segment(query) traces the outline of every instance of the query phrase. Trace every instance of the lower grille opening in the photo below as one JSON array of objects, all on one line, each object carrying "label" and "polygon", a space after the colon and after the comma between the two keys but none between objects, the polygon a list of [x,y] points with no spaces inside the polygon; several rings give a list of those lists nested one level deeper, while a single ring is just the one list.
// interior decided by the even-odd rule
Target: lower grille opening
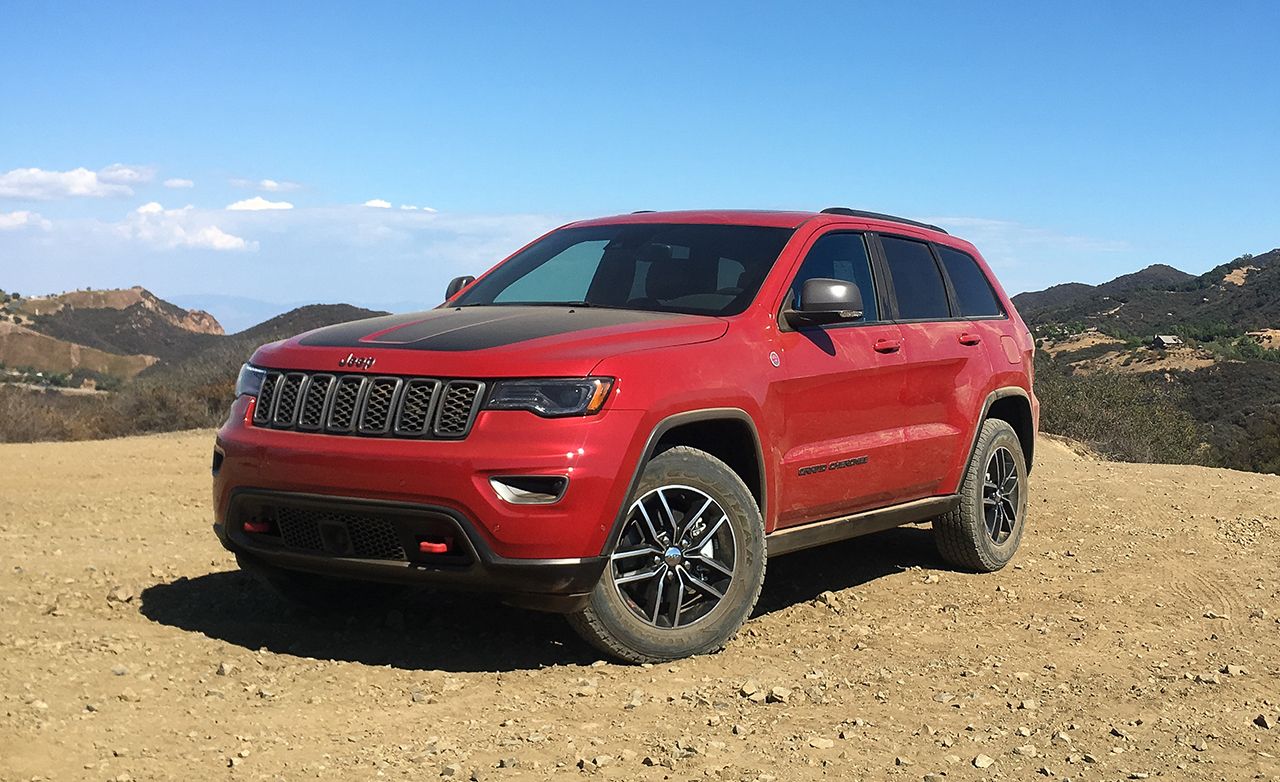
[{"label": "lower grille opening", "polygon": [[454,521],[444,515],[391,508],[384,510],[343,507],[339,504],[328,505],[322,501],[300,501],[296,504],[285,501],[254,499],[234,503],[232,524],[243,530],[252,544],[318,556],[442,565],[465,565],[472,561],[469,547],[464,543],[465,537]]}]

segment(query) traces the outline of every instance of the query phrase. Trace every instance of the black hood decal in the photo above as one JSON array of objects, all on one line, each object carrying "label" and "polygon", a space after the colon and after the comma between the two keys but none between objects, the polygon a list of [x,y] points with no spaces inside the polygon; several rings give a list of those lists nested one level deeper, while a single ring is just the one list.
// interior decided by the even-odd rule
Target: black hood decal
[{"label": "black hood decal", "polygon": [[503,346],[524,341],[574,332],[629,324],[693,318],[685,315],[630,310],[560,307],[490,306],[441,309],[409,314],[384,316],[321,328],[300,337],[299,344],[306,346],[352,348],[392,348],[437,351],[471,351]]}]

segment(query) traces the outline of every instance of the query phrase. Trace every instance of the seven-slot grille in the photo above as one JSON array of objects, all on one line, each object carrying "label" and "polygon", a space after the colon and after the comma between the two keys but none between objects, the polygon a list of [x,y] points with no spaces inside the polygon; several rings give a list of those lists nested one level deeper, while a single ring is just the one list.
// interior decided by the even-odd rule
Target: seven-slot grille
[{"label": "seven-slot grille", "polygon": [[336,434],[378,435],[406,438],[459,439],[468,434],[484,397],[485,383],[474,380],[446,380],[416,377],[337,375],[320,373],[268,371],[257,400],[253,416],[254,426]]}]

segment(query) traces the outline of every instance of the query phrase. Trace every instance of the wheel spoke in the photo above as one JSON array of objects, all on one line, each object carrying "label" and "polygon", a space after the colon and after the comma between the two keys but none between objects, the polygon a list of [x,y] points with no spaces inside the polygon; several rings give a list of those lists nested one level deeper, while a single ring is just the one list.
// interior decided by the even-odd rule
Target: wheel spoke
[{"label": "wheel spoke", "polygon": [[679,621],[684,595],[684,583],[682,575],[679,570],[675,570],[676,579],[676,596],[674,601],[672,601],[667,616],[671,628],[677,628],[679,625]]},{"label": "wheel spoke", "polygon": [[665,490],[661,488],[657,490],[657,494],[666,516],[666,525],[672,535],[671,541],[676,543],[678,533],[677,524],[674,513],[671,508],[665,494]]},{"label": "wheel spoke", "polygon": [[1011,527],[1013,522],[1016,518],[1016,509],[1012,502],[1009,498],[1005,498],[1002,502],[1002,507],[1004,514],[1010,521],[1010,532],[1012,531]]},{"label": "wheel spoke", "polygon": [[643,555],[659,555],[662,553],[660,549],[650,546],[644,546],[646,547],[617,552],[611,555],[611,560],[616,561],[632,558]]},{"label": "wheel spoke", "polygon": [[663,575],[666,569],[666,564],[653,568],[653,569],[629,574],[614,579],[614,583],[619,586],[646,580]]},{"label": "wheel spoke", "polygon": [[652,611],[650,619],[652,624],[657,625],[667,580],[664,572],[663,577],[658,578],[656,582],[656,593],[653,600]]},{"label": "wheel spoke", "polygon": [[718,571],[725,576],[732,577],[733,570],[711,557],[704,556],[700,554],[694,555],[686,555],[686,559],[704,564]]},{"label": "wheel spoke", "polygon": [[652,538],[650,542],[661,545],[663,542],[662,538],[655,526],[647,510],[644,505],[643,498],[635,504],[639,510],[647,528]]},{"label": "wheel spoke", "polygon": [[724,597],[724,594],[709,584],[697,577],[690,571],[686,570],[681,574],[688,580],[690,587],[706,596],[718,601]]}]

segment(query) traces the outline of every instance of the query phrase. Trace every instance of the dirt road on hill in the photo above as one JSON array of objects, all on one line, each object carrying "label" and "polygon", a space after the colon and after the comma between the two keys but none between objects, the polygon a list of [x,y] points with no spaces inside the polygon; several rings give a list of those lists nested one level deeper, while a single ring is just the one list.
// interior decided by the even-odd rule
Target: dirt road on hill
[{"label": "dirt road on hill", "polygon": [[208,467],[210,431],[87,443],[0,446],[0,780],[520,779],[767,780],[1280,779],[1280,478],[1193,467],[1108,464],[1087,458],[1052,440],[1039,444],[1028,531],[1013,567],[982,577],[948,571],[934,553],[928,528],[910,527],[772,561],[758,612],[725,653],[669,665],[634,667],[600,663],[558,616],[528,613],[470,596],[422,597],[331,624],[286,608],[241,575],[211,534]]}]

